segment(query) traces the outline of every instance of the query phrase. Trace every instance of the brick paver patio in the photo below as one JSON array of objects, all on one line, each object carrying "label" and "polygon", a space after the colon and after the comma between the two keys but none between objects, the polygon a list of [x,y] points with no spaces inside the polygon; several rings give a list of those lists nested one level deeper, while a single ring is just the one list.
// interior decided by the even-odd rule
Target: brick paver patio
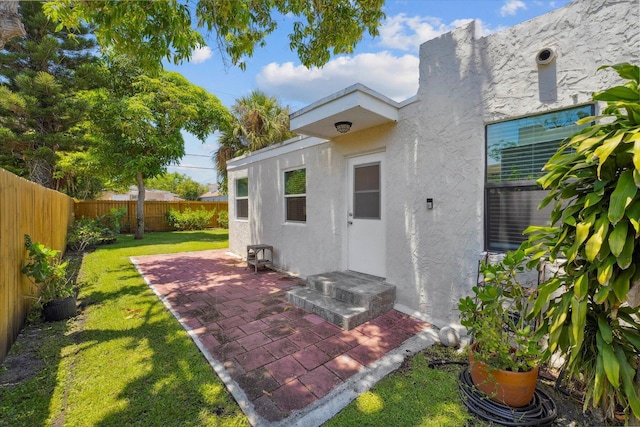
[{"label": "brick paver patio", "polygon": [[243,261],[225,254],[226,250],[207,251],[136,257],[132,259],[149,284],[164,300],[208,357],[214,359],[243,390],[258,415],[269,421],[277,421],[325,396],[363,368],[372,364],[429,325],[400,312],[393,310],[350,331],[345,331],[315,315],[295,307],[286,301],[285,291],[301,284],[298,279],[274,271],[266,271],[256,274],[246,269]]}]

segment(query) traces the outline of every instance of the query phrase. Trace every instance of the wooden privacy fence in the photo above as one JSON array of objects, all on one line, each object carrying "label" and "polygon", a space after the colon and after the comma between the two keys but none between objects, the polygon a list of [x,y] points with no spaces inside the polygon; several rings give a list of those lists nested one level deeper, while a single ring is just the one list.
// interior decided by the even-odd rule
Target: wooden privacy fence
[{"label": "wooden privacy fence", "polygon": [[[219,227],[217,213],[223,210],[228,212],[228,202],[222,202],[170,201],[145,201],[144,211],[145,223],[145,231],[153,232],[162,231],[172,231],[173,229],[169,227],[166,221],[166,213],[171,209],[178,211],[183,212],[188,208],[192,210],[197,210],[203,208],[208,211],[217,211],[210,221],[209,226],[214,228]],[[131,232],[135,229],[136,219],[136,201],[82,200],[75,203],[75,217],[80,218],[84,217],[93,218],[109,213],[111,209],[118,209],[123,207],[127,210],[123,219],[124,223],[121,231],[126,233]]]},{"label": "wooden privacy fence", "polygon": [[67,229],[73,221],[74,209],[74,201],[68,196],[26,180],[0,168],[0,362],[2,361],[23,325],[31,303],[29,297],[33,286],[21,272],[21,264],[27,254],[24,248],[24,235],[29,234],[34,242],[38,241],[54,249],[65,250]]}]

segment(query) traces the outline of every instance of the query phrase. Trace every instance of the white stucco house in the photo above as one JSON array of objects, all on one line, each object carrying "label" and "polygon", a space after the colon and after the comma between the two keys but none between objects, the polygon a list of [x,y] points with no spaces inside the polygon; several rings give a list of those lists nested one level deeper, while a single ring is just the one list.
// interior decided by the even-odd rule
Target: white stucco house
[{"label": "white stucco house", "polygon": [[[274,246],[274,267],[305,277],[330,271],[351,270],[385,278],[386,283],[396,286],[395,308],[421,317],[439,326],[458,321],[457,304],[460,297],[468,294],[477,281],[478,261],[486,251],[498,252],[517,247],[527,224],[546,221],[547,215],[536,210],[543,193],[534,186],[542,166],[558,146],[560,140],[578,130],[574,123],[581,116],[595,114],[603,107],[592,102],[591,95],[620,81],[614,71],[595,72],[601,65],[640,61],[640,21],[638,0],[576,0],[567,6],[500,32],[483,37],[475,21],[420,46],[419,90],[415,96],[399,103],[361,85],[354,85],[291,114],[291,129],[302,136],[228,162],[230,251],[245,257],[247,245],[261,243]],[[347,121],[342,134],[335,125]]]}]

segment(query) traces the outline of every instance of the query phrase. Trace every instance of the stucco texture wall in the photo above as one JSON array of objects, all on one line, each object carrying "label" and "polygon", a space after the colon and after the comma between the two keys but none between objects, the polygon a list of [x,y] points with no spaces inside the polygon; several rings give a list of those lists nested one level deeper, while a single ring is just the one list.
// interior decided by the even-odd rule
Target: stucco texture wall
[{"label": "stucco texture wall", "polygon": [[[438,326],[458,322],[457,303],[476,284],[478,263],[484,250],[484,207],[485,127],[488,123],[588,104],[594,91],[605,89],[618,81],[614,72],[595,72],[600,66],[627,61],[637,63],[640,50],[640,20],[637,0],[579,0],[550,13],[501,32],[484,37],[474,23],[423,44],[420,51],[420,85],[416,100],[406,104],[399,110],[399,122],[345,135],[334,140],[298,149],[304,141],[285,143],[286,152],[243,162],[232,162],[229,171],[230,250],[244,257],[247,244],[266,243],[275,246],[275,266],[304,276],[346,268],[347,160],[350,156],[385,150],[386,154],[387,281],[397,286],[396,308],[417,313]],[[283,172],[296,167],[307,167],[307,222],[302,225],[284,221]],[[235,221],[234,178],[249,177],[249,221]],[[536,62],[536,55],[542,48],[552,48],[558,53],[555,62],[541,68]],[[426,198],[433,198],[434,209],[427,209]]]},{"label": "stucco texture wall", "polygon": [[[481,38],[476,35],[481,32],[474,23],[421,45],[419,102],[403,108],[396,139],[388,144],[389,169],[398,173],[390,174],[388,208],[390,221],[388,225],[388,281],[398,286],[397,303],[411,310],[419,310],[426,318],[439,325],[458,321],[457,301],[476,284],[478,262],[484,249],[484,183],[485,125],[490,122],[556,110],[589,103],[592,92],[603,89],[618,81],[614,72],[595,72],[601,65],[638,61],[640,34],[637,0],[594,0],[574,2],[563,8],[496,34]],[[557,57],[554,63],[540,68],[536,62],[536,53],[547,46],[556,50]],[[426,198],[434,198],[434,210],[426,210]]]},{"label": "stucco texture wall", "polygon": [[[292,148],[290,152],[249,163],[247,167],[229,169],[230,252],[245,257],[248,244],[264,243],[274,246],[274,264],[278,268],[303,276],[344,269],[344,233],[346,229],[347,211],[345,204],[346,192],[346,160],[352,154],[384,149],[388,127],[383,126],[373,130],[362,132],[351,138],[341,138],[300,150]],[[284,171],[306,167],[306,188],[307,218],[306,223],[285,222],[283,186]],[[249,189],[249,220],[235,220],[235,190],[233,184],[237,178],[248,177]]]}]

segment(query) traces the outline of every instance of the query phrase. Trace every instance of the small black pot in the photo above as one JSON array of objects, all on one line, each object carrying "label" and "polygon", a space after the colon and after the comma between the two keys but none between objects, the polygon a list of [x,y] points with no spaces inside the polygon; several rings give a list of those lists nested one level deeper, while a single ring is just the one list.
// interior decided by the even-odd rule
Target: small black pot
[{"label": "small black pot", "polygon": [[66,297],[68,298],[53,300],[43,305],[43,313],[45,321],[56,321],[68,319],[77,315],[76,299],[73,297]]}]

